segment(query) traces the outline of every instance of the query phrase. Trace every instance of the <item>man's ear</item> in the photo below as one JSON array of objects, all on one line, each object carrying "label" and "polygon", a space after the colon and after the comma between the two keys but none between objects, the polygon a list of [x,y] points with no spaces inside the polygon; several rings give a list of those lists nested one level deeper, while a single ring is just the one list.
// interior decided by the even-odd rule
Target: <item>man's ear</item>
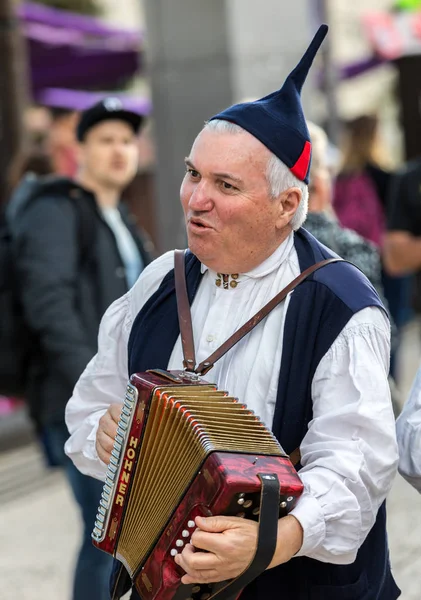
[{"label": "man's ear", "polygon": [[290,223],[297,210],[302,198],[302,191],[296,187],[292,187],[281,194],[278,200],[278,217],[276,221],[276,226],[278,229],[282,229]]}]

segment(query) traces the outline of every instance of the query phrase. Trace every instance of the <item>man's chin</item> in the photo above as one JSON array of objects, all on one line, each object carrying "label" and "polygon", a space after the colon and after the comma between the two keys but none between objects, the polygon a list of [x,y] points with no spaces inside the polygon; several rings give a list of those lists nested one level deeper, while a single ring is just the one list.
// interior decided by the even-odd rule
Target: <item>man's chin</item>
[{"label": "man's chin", "polygon": [[193,254],[197,257],[200,262],[206,264],[206,260],[211,260],[211,254],[209,249],[205,248],[203,243],[200,243],[196,240],[192,239],[193,236],[188,236],[188,247]]},{"label": "man's chin", "polygon": [[115,190],[119,192],[126,188],[133,179],[133,177],[129,178],[127,176],[123,177],[116,177],[110,178],[105,182],[107,186],[110,190]]}]

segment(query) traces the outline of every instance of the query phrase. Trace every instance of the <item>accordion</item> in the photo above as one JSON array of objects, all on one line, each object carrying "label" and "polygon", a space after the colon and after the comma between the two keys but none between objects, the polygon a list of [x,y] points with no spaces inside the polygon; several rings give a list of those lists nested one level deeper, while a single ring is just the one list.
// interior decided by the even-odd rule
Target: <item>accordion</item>
[{"label": "accordion", "polygon": [[285,515],[293,508],[303,489],[302,483],[289,459],[273,435],[247,406],[190,372],[157,370],[133,375],[128,384],[112,453],[92,535],[94,545],[117,558],[125,567],[142,600],[174,600],[211,598],[220,584],[181,585],[180,580],[184,573],[173,558],[188,543],[195,529],[195,517],[215,515],[234,516],[258,520],[261,507],[261,477],[279,480],[276,519]]}]

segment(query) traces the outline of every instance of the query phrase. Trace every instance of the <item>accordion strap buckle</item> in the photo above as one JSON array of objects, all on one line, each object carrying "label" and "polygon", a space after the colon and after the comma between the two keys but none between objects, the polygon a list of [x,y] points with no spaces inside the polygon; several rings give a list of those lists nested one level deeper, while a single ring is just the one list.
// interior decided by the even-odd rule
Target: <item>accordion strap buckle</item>
[{"label": "accordion strap buckle", "polygon": [[186,371],[194,372],[195,370],[195,363],[194,359],[189,359],[185,358],[183,361],[183,366]]},{"label": "accordion strap buckle", "polygon": [[197,367],[196,372],[203,376],[207,374],[213,367],[213,363],[207,361],[202,363]]},{"label": "accordion strap buckle", "polygon": [[186,370],[181,374],[181,378],[190,382],[196,382],[200,381],[201,374],[200,376],[200,374],[195,372],[195,371]]}]

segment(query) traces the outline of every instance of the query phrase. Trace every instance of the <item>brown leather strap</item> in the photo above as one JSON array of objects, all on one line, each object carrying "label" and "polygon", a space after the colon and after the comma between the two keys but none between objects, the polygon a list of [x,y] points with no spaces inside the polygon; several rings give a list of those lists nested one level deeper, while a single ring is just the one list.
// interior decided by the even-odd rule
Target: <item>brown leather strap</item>
[{"label": "brown leather strap", "polygon": [[289,458],[291,462],[294,467],[298,465],[301,461],[301,452],[299,447],[298,446],[289,456]]},{"label": "brown leather strap", "polygon": [[178,316],[184,359],[183,364],[184,368],[193,372],[196,366],[193,334],[190,307],[187,290],[185,271],[185,250],[175,250],[174,256],[175,266],[175,285],[177,302]]},{"label": "brown leather strap", "polygon": [[[221,357],[225,354],[257,325],[281,302],[286,298],[286,296],[313,273],[319,269],[329,264],[337,262],[343,262],[342,258],[333,258],[316,263],[304,271],[288,285],[239,329],[222,345],[204,361],[196,367],[185,367],[201,375],[205,375]],[[182,252],[183,258],[181,262],[179,255],[176,254],[175,261],[175,274],[177,301],[179,313],[179,319],[184,358],[184,365],[195,364],[194,344],[193,339],[190,308],[187,295],[187,290],[185,280],[185,275],[184,252]],[[179,283],[181,279],[180,270],[182,270],[182,276],[184,280],[184,287]],[[184,295],[184,298],[179,298],[179,293]],[[185,326],[189,322],[189,329]],[[187,339],[187,345],[184,344]]]}]

